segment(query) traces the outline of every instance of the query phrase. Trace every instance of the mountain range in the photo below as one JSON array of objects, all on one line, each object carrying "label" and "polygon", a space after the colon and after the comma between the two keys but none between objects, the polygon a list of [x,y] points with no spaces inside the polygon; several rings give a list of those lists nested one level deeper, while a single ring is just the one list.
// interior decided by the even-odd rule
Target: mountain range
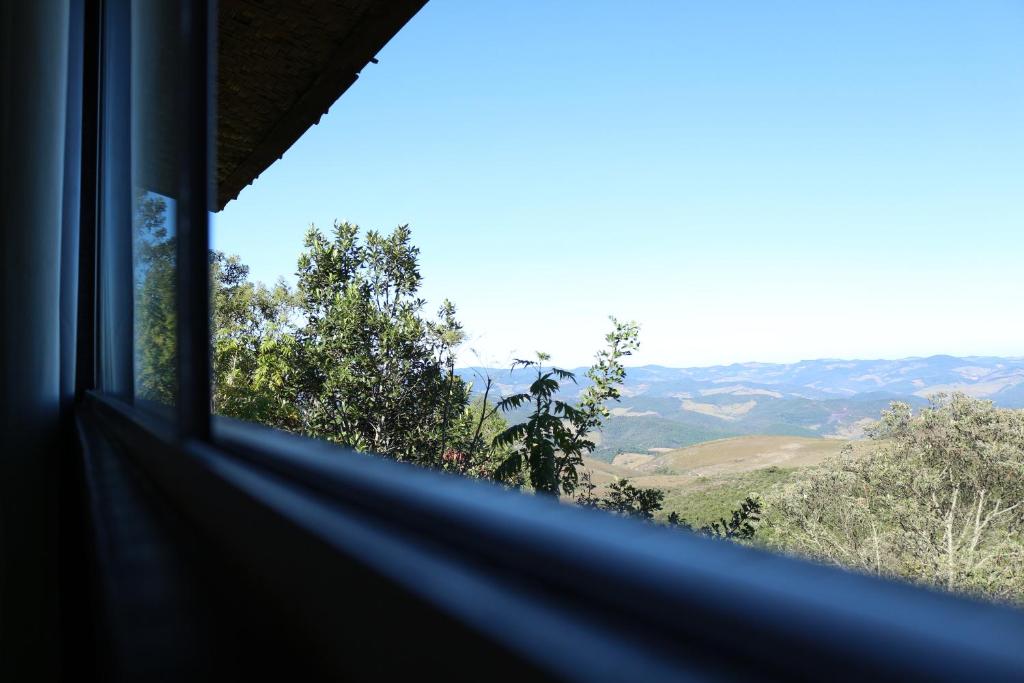
[{"label": "mountain range", "polygon": [[[603,427],[595,457],[610,459],[619,453],[679,448],[713,439],[750,434],[783,435],[850,439],[862,436],[865,428],[893,401],[905,401],[915,407],[925,406],[930,395],[957,391],[994,401],[998,406],[1024,408],[1024,358],[979,356],[959,357],[941,355],[890,360],[817,359],[785,364],[751,362],[707,367],[679,368],[651,365],[628,368],[621,402],[612,406],[612,414]],[[491,397],[525,391],[536,376],[535,369],[462,368],[456,372],[480,393],[488,376],[493,380]],[[589,383],[585,378],[586,368],[574,368],[577,383],[563,382],[561,397],[572,401]],[[514,421],[522,417],[514,414],[506,417]]]}]

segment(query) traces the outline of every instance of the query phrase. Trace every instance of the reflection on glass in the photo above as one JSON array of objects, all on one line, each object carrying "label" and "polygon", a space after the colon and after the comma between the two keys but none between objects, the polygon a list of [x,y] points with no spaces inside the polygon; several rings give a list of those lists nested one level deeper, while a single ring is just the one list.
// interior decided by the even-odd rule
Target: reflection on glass
[{"label": "reflection on glass", "polygon": [[175,201],[181,145],[178,129],[178,70],[180,47],[178,32],[180,7],[175,2],[148,2],[132,4],[131,112],[131,156],[133,195],[134,377],[135,399],[170,405],[175,403],[177,391],[176,284],[177,271],[176,256]]},{"label": "reflection on glass", "polygon": [[135,234],[134,247],[135,298],[134,340],[135,394],[137,398],[173,404],[176,393],[176,354],[175,270],[176,242],[173,229],[174,223],[173,201],[156,193],[140,191],[136,193],[133,211]]}]

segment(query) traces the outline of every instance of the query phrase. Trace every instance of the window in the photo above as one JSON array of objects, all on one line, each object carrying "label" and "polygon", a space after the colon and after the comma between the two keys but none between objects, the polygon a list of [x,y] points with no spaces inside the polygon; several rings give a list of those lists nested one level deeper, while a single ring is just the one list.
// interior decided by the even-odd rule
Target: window
[{"label": "window", "polygon": [[134,299],[134,395],[136,399],[174,406],[177,393],[177,344],[175,303],[176,287],[176,198],[179,194],[177,169],[181,167],[183,143],[181,132],[179,106],[181,47],[178,32],[179,3],[157,2],[138,6],[131,10],[131,99],[131,145]]},{"label": "window", "polygon": [[[369,275],[359,282],[369,296],[345,301],[349,310],[331,309],[345,283],[318,279],[317,264],[368,269],[347,251],[356,232],[340,225],[334,237],[309,235],[304,309],[291,314],[286,291],[246,286],[242,265],[210,250],[206,229],[210,207],[222,207],[288,148],[422,6],[422,2],[319,4],[300,8],[224,1],[215,21],[201,3],[103,3],[97,147],[100,151],[96,321],[98,379],[79,409],[84,449],[139,475],[134,497],[150,503],[175,532],[145,551],[151,568],[179,550],[201,579],[228,595],[234,610],[203,602],[210,623],[246,626],[243,652],[268,669],[337,677],[395,677],[406,667],[456,678],[511,675],[584,680],[622,679],[864,677],[1011,679],[1024,665],[1017,643],[1024,634],[1024,618],[1015,610],[937,593],[502,490],[436,469],[459,470],[464,462],[444,445],[427,450],[435,469],[411,466],[424,450],[417,442],[397,447],[389,459],[357,453],[348,445],[308,438],[309,422],[345,419],[344,414],[293,411],[280,384],[291,367],[278,364],[294,325],[317,342],[303,349],[337,363],[360,349],[336,345],[338,328],[356,319],[368,328],[381,308],[358,309],[375,296],[404,311],[403,324],[429,333],[402,347],[415,377],[444,393],[457,383],[447,349],[456,327],[416,321],[415,284],[407,279],[379,288]],[[129,572],[116,533],[98,551],[105,570],[150,588],[138,592],[170,610],[189,602],[166,588],[166,575]],[[406,233],[369,238],[363,256],[390,264],[415,259]],[[398,411],[405,433],[435,419],[452,439],[454,416],[435,411],[423,416]],[[227,417],[223,413],[264,421],[267,410],[294,422],[292,434]],[[218,93],[212,98],[213,32],[219,35]],[[281,49],[248,52],[255,41],[268,41]],[[219,394],[216,382],[234,383],[243,390]],[[229,668],[233,652],[207,655]],[[257,63],[274,81],[253,78]],[[376,387],[367,385],[366,401],[374,405]],[[557,435],[564,411],[547,427]],[[331,411],[360,397],[350,392]],[[192,626],[201,609],[179,619]],[[330,395],[330,377],[316,385]]]},{"label": "window", "polygon": [[[1024,491],[1002,475],[1024,463],[985,455],[1019,449],[1024,361],[1014,357],[1021,322],[1006,313],[1024,293],[1024,279],[1011,277],[1023,214],[1015,191],[1020,182],[1021,50],[1006,6],[948,2],[937,14],[921,7],[819,6],[809,2],[774,8],[701,7],[662,3],[626,16],[614,5],[429,6],[366,68],[363,79],[267,173],[223,207],[212,235],[222,263],[214,275],[214,411],[391,457],[666,523],[673,521],[843,566],[1002,600],[1024,600],[1018,509]],[[587,375],[611,312],[624,322],[594,381]],[[529,388],[554,366],[575,372],[575,378],[550,374],[565,408]],[[647,55],[641,69],[606,48],[612,32],[619,52]],[[551,353],[540,367],[509,367],[538,350]],[[869,427],[884,416],[884,429],[868,439]],[[967,446],[961,435],[972,432],[983,446]],[[927,402],[947,390],[964,396]],[[936,437],[936,423],[956,425]],[[954,460],[962,469],[938,476]]]}]

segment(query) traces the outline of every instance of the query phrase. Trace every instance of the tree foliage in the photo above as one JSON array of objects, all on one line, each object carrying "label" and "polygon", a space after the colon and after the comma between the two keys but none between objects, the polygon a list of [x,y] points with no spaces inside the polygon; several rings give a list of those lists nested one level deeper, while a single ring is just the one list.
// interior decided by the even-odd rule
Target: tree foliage
[{"label": "tree foliage", "polygon": [[496,470],[495,477],[500,481],[517,486],[527,483],[537,492],[550,495],[573,494],[579,482],[579,470],[583,464],[583,457],[594,450],[595,444],[590,437],[609,413],[606,403],[620,399],[619,387],[625,376],[622,359],[638,348],[638,326],[634,322],[623,323],[612,318],[613,328],[606,336],[607,347],[598,352],[594,365],[586,373],[592,384],[582,391],[578,406],[557,398],[563,382],[577,380],[571,371],[543,365],[550,357],[539,352],[536,360],[516,360],[512,367],[531,367],[536,369],[536,378],[527,391],[505,397],[496,404],[500,410],[507,412],[530,405],[531,411],[526,421],[512,425],[494,440],[494,446],[510,448],[509,454]]},{"label": "tree foliage", "polygon": [[157,193],[139,192],[135,196],[133,212],[134,216],[133,264],[134,276],[134,368],[136,397],[166,404],[174,404],[177,394],[176,279],[176,239],[167,224],[167,201]]},{"label": "tree foliage", "polygon": [[[739,507],[733,510],[729,519],[721,518],[717,521],[713,521],[696,529],[697,532],[710,537],[741,541],[748,541],[754,538],[762,517],[762,505],[759,497],[749,496],[741,502]],[[691,525],[677,516],[668,519],[670,525],[677,525],[693,530]]]},{"label": "tree foliage", "polygon": [[[329,237],[311,226],[298,261],[297,285],[293,290],[282,281],[270,287],[248,281],[249,270],[237,257],[210,252],[212,381],[211,409],[215,413],[258,422],[407,461],[479,476],[491,476],[505,450],[489,444],[507,426],[491,401],[471,401],[469,387],[455,374],[455,350],[463,337],[454,306],[445,300],[434,320],[423,315],[424,301],[419,296],[418,249],[412,245],[408,226],[400,226],[388,235],[369,230],[362,238],[356,225],[340,222]],[[135,277],[136,396],[170,405],[176,394],[175,239],[168,226],[168,203],[160,196],[141,192],[136,202]]]},{"label": "tree foliage", "polygon": [[443,455],[453,404],[460,410],[468,403],[468,388],[454,373],[454,350],[463,337],[452,305],[445,301],[435,321],[423,317],[424,300],[418,296],[421,279],[418,267],[418,249],[411,244],[409,227],[400,226],[388,236],[369,230],[361,241],[357,225],[337,222],[330,238],[312,226],[305,237],[305,249],[298,261],[298,296],[304,324],[297,330],[293,364],[299,373],[296,399],[305,433],[397,459],[438,466]]},{"label": "tree foliage", "polygon": [[597,498],[595,507],[619,515],[637,518],[647,521],[653,520],[654,513],[662,509],[665,493],[657,489],[642,489],[635,486],[626,479],[622,478],[610,484],[604,496]]},{"label": "tree foliage", "polygon": [[[658,489],[637,487],[627,479],[621,478],[609,484],[604,492],[599,494],[589,471],[581,473],[581,485],[575,501],[579,506],[608,512],[645,521],[653,521],[655,514],[663,508],[665,492]],[[686,530],[710,537],[739,541],[749,541],[754,538],[761,518],[761,503],[758,497],[748,496],[732,514],[729,520],[724,519],[696,528],[674,511],[667,516],[666,524],[670,527]]]},{"label": "tree foliage", "polygon": [[1024,594],[1024,413],[996,407],[990,402],[955,394],[937,396],[915,417],[907,404],[894,403],[871,433],[875,449],[863,459],[848,452],[771,496],[765,516],[773,546],[864,571],[921,581],[958,591],[1019,600]]},{"label": "tree foliage", "polygon": [[508,424],[494,403],[489,400],[489,391],[476,398],[460,410],[462,414],[455,414],[458,405],[451,408],[453,414],[445,441],[446,445],[441,465],[444,470],[476,478],[493,479],[497,469],[508,455],[510,449],[493,443],[497,436],[507,429]]},{"label": "tree foliage", "polygon": [[282,280],[272,288],[248,281],[248,268],[235,256],[228,257],[218,252],[211,252],[213,385],[212,412],[297,431],[302,423],[294,400],[298,376],[293,363],[296,356],[295,319],[297,312],[297,296]]}]

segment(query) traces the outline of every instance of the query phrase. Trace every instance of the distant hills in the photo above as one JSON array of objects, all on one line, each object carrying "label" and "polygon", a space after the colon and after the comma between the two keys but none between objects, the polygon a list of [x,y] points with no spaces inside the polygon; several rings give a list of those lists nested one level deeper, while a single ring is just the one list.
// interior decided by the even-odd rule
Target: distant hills
[{"label": "distant hills", "polygon": [[[746,363],[698,368],[674,368],[652,365],[628,368],[622,399],[605,425],[596,457],[609,460],[621,452],[647,453],[651,449],[680,448],[712,439],[751,434],[838,438],[859,438],[865,426],[895,399],[922,406],[928,396],[938,393],[957,391],[992,400],[1002,407],[1024,408],[1024,358],[939,356],[893,360],[809,360],[790,364]],[[481,377],[489,374],[501,396],[526,390],[536,373],[529,369],[463,369],[456,371],[478,391],[483,391]],[[572,399],[587,385],[584,368],[575,368],[579,385],[562,386],[565,398]]]}]

